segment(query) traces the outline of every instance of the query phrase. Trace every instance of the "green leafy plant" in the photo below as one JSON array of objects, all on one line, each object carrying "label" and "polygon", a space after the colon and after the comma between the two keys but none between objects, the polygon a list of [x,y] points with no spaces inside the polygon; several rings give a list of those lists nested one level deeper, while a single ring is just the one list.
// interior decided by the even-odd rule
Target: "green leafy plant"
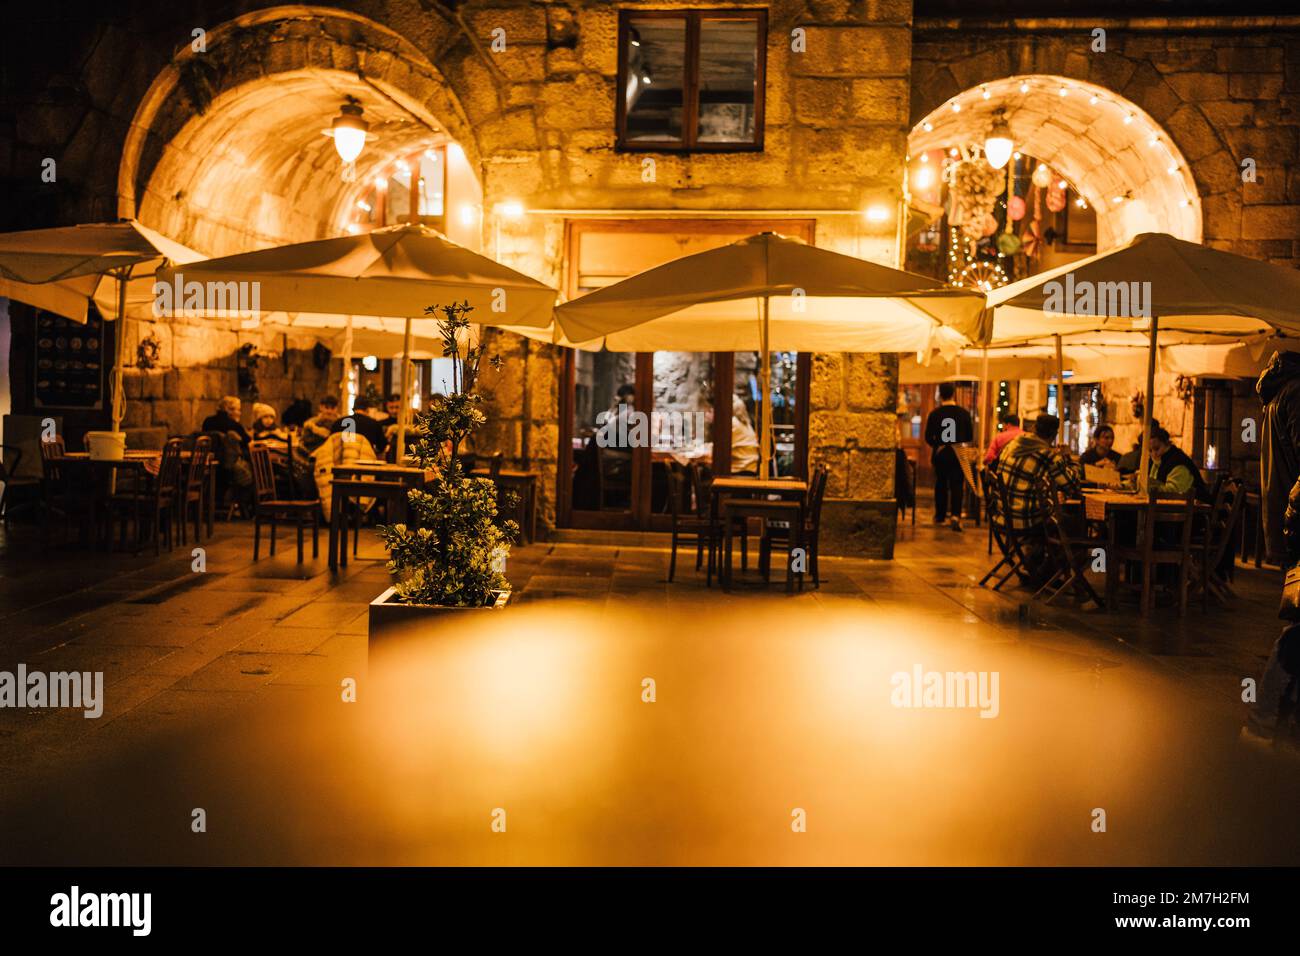
[{"label": "green leafy plant", "polygon": [[[504,571],[505,559],[519,531],[514,521],[497,522],[497,491],[491,480],[465,475],[458,452],[472,432],[485,421],[476,387],[486,345],[468,345],[471,306],[467,302],[426,308],[426,315],[437,317],[444,355],[453,359],[453,380],[450,394],[435,398],[417,420],[415,441],[409,448],[412,459],[436,475],[424,488],[409,491],[410,525],[398,524],[378,529],[389,552],[388,570],[394,576],[396,597],[404,603],[478,608],[493,603],[496,593],[509,587]],[[488,357],[490,367],[500,368],[500,358]]]}]

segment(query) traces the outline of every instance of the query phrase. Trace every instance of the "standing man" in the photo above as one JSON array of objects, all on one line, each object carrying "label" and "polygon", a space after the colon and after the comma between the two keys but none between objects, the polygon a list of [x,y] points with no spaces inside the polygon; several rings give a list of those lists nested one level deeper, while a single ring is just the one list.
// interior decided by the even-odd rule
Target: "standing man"
[{"label": "standing man", "polygon": [[[1289,500],[1300,501],[1300,354],[1275,352],[1256,385],[1256,391],[1264,407],[1261,434],[1261,502],[1265,545],[1270,559],[1288,569],[1300,559],[1300,517],[1294,507],[1288,507]],[[1256,699],[1244,730],[1245,736],[1271,738],[1278,730],[1279,709],[1285,699],[1295,697],[1297,681],[1300,677],[1300,623],[1293,622],[1284,627],[1273,648],[1258,686]]]},{"label": "standing man", "polygon": [[925,430],[925,440],[932,450],[932,463],[935,474],[935,525],[948,520],[953,531],[962,531],[961,514],[964,479],[958,449],[974,440],[973,425],[970,413],[955,403],[956,388],[954,382],[941,382],[939,388],[940,406],[934,409],[928,417]]}]

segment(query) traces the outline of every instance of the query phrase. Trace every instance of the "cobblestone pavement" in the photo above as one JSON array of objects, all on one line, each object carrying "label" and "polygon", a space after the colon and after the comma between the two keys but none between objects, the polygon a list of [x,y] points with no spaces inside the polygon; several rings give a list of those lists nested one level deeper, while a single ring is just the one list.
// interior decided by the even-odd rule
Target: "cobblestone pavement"
[{"label": "cobblestone pavement", "polygon": [[[0,670],[103,671],[105,684],[103,717],[94,721],[70,710],[0,710],[0,803],[27,800],[51,779],[78,773],[108,753],[137,751],[173,733],[216,738],[264,705],[294,707],[298,701],[336,701],[344,678],[364,681],[367,673],[367,603],[388,585],[377,539],[363,532],[359,557],[341,574],[331,575],[323,558],[298,566],[291,546],[254,564],[248,527],[222,524],[206,548],[206,572],[194,573],[188,548],[161,557],[45,551],[22,534],[5,539],[0,557]],[[1238,569],[1234,606],[1199,608],[1181,620],[1170,607],[1143,621],[1132,608],[1115,614],[1032,603],[1022,590],[997,593],[975,586],[989,559],[982,530],[903,526],[893,562],[824,558],[821,588],[787,596],[774,586],[768,594],[745,587],[726,593],[706,588],[689,555],[680,556],[676,583],[666,582],[666,550],[595,543],[542,543],[514,550],[508,568],[519,607],[573,612],[572,620],[598,654],[638,626],[656,654],[690,640],[683,662],[715,646],[734,656],[779,654],[772,639],[803,641],[804,653],[821,654],[834,642],[819,630],[849,624],[854,640],[875,641],[874,622],[891,622],[880,642],[905,646],[911,629],[974,647],[1013,652],[1048,684],[1062,676],[1089,675],[1094,685],[1159,702],[1156,720],[1175,719],[1215,751],[1236,746],[1243,678],[1258,676],[1276,632],[1277,570]],[[798,722],[800,700],[771,700],[771,707]],[[590,862],[540,850],[529,862]],[[630,852],[609,859],[640,862],[645,856]],[[921,855],[931,862],[952,862],[952,855]],[[990,859],[970,849],[957,860]],[[1292,836],[1273,850],[1290,853]],[[723,851],[705,861],[735,860]],[[1032,854],[1018,862],[1050,861]]]}]

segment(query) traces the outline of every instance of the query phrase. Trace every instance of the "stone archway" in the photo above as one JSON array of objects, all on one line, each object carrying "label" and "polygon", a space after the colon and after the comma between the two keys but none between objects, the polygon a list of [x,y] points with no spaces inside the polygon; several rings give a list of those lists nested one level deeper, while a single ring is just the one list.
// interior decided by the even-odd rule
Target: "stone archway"
[{"label": "stone archway", "polygon": [[342,210],[355,201],[355,190],[340,181],[340,164],[329,139],[321,134],[348,96],[358,99],[376,137],[356,163],[359,183],[396,156],[449,141],[459,144],[475,177],[481,178],[477,143],[456,92],[427,57],[395,32],[370,20],[335,8],[295,6],[256,11],[208,31],[203,53],[186,47],[154,81],[139,105],[125,143],[118,176],[118,215],[131,216],[209,255],[222,255],[277,243],[332,236],[342,232]]},{"label": "stone archway", "polygon": [[928,112],[910,132],[909,154],[960,143],[982,143],[998,112],[1004,113],[1017,147],[1045,162],[1070,182],[1096,211],[1099,251],[1123,244],[1141,231],[1162,231],[1198,243],[1202,237],[1201,201],[1185,155],[1167,131],[1138,105],[1097,84],[1060,76],[1036,74],[1005,77],[965,90]]}]

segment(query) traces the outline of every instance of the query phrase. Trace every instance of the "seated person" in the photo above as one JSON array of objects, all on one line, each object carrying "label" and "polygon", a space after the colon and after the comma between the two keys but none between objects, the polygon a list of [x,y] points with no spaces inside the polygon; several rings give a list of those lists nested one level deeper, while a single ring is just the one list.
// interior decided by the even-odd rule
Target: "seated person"
[{"label": "seated person", "polygon": [[1061,423],[1055,415],[1041,414],[1036,419],[1032,433],[1023,433],[1005,446],[998,460],[997,472],[1007,489],[1007,517],[1012,529],[1021,530],[1041,528],[1052,505],[1049,495],[1057,493],[1067,497],[1077,496],[1080,492],[1073,473],[1065,459],[1054,446]]},{"label": "seated person", "polygon": [[1151,443],[1150,490],[1157,494],[1187,495],[1191,491],[1198,500],[1209,501],[1209,491],[1194,461],[1180,449],[1172,445],[1167,430],[1160,428],[1151,431]]},{"label": "seated person", "polygon": [[282,446],[287,439],[287,430],[278,424],[278,417],[274,408],[267,404],[258,402],[253,404],[252,440],[257,441],[266,441],[279,442]]},{"label": "seated person", "polygon": [[738,396],[733,396],[732,413],[731,466],[732,474],[757,475],[760,455],[759,441],[753,426],[750,422],[748,412],[742,399]]},{"label": "seated person", "polygon": [[999,416],[1000,431],[994,437],[990,443],[983,460],[986,466],[993,466],[997,461],[1003,449],[1011,441],[1024,433],[1021,424],[1019,416],[1015,413],[1007,412]]},{"label": "seated person", "polygon": [[377,457],[382,458],[387,446],[385,430],[376,416],[384,413],[375,407],[373,400],[361,395],[353,401],[353,414],[337,419],[331,429],[331,433],[344,433],[349,432],[366,438]]},{"label": "seated person", "polygon": [[218,411],[204,419],[200,430],[204,432],[217,432],[223,434],[235,433],[245,453],[251,437],[240,422],[242,411],[242,401],[236,396],[225,396],[220,400]]},{"label": "seated person", "polygon": [[384,414],[379,416],[380,425],[386,430],[395,426],[398,424],[401,410],[401,396],[396,393],[392,393],[386,399],[384,405]]},{"label": "seated person", "polygon": [[281,423],[288,429],[301,429],[303,423],[311,417],[312,409],[310,401],[304,398],[293,400],[280,417]]},{"label": "seated person", "polygon": [[[1135,474],[1139,469],[1142,446],[1142,434],[1140,430],[1136,443],[1130,451],[1122,456],[1117,464],[1121,475]],[[1160,427],[1158,420],[1152,418],[1151,427],[1153,431]]]},{"label": "seated person", "polygon": [[327,439],[339,417],[339,400],[331,395],[326,395],[319,401],[316,415],[305,420],[302,426],[301,445],[306,452],[313,451]]},{"label": "seated person", "polygon": [[1097,426],[1092,433],[1092,439],[1089,447],[1080,457],[1080,464],[1112,468],[1118,468],[1121,456],[1113,450],[1114,438],[1114,432],[1111,426],[1103,424]]}]

